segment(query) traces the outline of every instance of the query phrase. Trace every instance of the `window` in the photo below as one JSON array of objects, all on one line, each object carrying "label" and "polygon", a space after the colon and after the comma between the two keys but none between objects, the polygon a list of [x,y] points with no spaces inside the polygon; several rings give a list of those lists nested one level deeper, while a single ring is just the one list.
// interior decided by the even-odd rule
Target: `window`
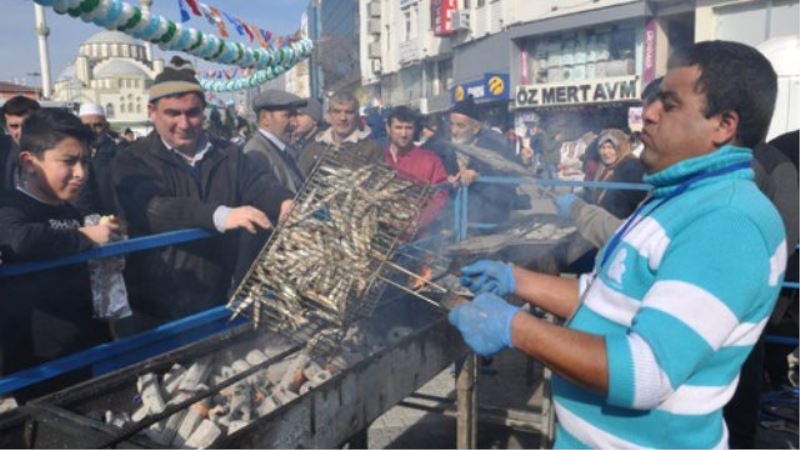
[{"label": "window", "polygon": [[113,118],[114,116],[114,105],[111,103],[107,103],[105,107],[106,110],[106,114],[108,118]]},{"label": "window", "polygon": [[477,4],[476,6],[477,8],[481,8],[481,7],[485,6],[486,0],[477,0]]},{"label": "window", "polygon": [[124,114],[125,113],[126,113],[125,103],[120,103],[120,112]]},{"label": "window", "polygon": [[405,11],[404,15],[405,27],[405,36],[404,41],[408,41],[412,39],[411,29],[412,31],[411,16],[410,11]]},{"label": "window", "polygon": [[142,107],[141,103],[140,103],[136,105],[136,111],[137,113],[141,113],[142,111]]},{"label": "window", "polygon": [[134,108],[133,103],[128,103],[128,110],[131,114],[132,113],[134,112]]}]

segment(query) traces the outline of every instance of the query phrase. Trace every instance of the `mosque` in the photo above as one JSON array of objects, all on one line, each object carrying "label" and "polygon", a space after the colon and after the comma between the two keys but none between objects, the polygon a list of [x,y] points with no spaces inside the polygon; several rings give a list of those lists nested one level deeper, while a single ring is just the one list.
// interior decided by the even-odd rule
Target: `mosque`
[{"label": "mosque", "polygon": [[[145,131],[148,126],[147,104],[148,98],[147,91],[155,76],[163,70],[164,65],[163,60],[153,58],[152,45],[117,31],[102,30],[81,44],[76,58],[73,63],[63,70],[56,80],[54,86],[53,100],[67,102],[100,104],[105,108],[108,120],[114,129],[121,130],[129,127],[141,133]],[[143,8],[149,8],[153,0],[141,0]]]}]

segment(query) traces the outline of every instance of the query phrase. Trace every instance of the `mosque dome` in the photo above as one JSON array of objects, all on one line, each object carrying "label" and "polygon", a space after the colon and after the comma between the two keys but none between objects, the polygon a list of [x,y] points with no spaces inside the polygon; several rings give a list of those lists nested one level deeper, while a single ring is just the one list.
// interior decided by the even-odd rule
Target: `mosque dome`
[{"label": "mosque dome", "polygon": [[94,79],[102,79],[116,77],[121,77],[130,78],[134,77],[139,78],[150,78],[148,74],[143,69],[133,62],[120,59],[113,59],[97,67],[94,74]]},{"label": "mosque dome", "polygon": [[140,41],[124,33],[117,31],[104,30],[92,36],[81,45],[79,51],[79,56],[84,56],[92,60],[96,60],[117,57],[131,58],[145,62],[147,58],[144,44]]}]

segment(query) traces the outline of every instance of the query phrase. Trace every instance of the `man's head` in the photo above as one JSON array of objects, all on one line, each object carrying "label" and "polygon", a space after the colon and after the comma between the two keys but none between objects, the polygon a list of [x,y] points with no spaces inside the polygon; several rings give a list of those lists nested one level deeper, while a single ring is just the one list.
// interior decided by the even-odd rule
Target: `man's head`
[{"label": "man's head", "polygon": [[196,78],[191,64],[176,55],[171,61],[171,66],[165,68],[163,72],[157,76],[149,90],[150,100],[148,106],[148,113],[155,129],[159,135],[169,146],[187,154],[193,155],[197,150],[198,143],[203,134],[203,125],[205,121],[204,111],[206,106],[206,102],[203,89]]},{"label": "man's head", "polygon": [[296,115],[294,116],[292,125],[293,129],[293,138],[298,139],[310,133],[317,128],[319,123],[322,119],[322,106],[320,102],[313,98],[309,98],[306,105],[298,109]]},{"label": "man's head", "polygon": [[392,109],[387,118],[386,123],[386,127],[387,135],[392,146],[401,151],[407,150],[412,146],[415,132],[417,117],[414,111],[405,106],[399,106]]},{"label": "man's head", "polygon": [[452,141],[459,144],[469,144],[473,142],[482,128],[482,124],[479,112],[472,96],[468,96],[467,98],[456,103],[451,110],[449,116],[450,131]]},{"label": "man's head", "polygon": [[330,123],[335,141],[340,141],[348,137],[356,128],[358,124],[358,101],[352,93],[346,92],[337,92],[330,98],[327,118]]},{"label": "man's head", "polygon": [[2,108],[5,122],[6,131],[17,144],[20,142],[21,128],[23,122],[27,117],[40,108],[39,102],[23,96],[17,96],[6,101]]},{"label": "man's head", "polygon": [[304,105],[306,101],[299,97],[290,93],[284,91],[273,89],[266,89],[259,94],[253,101],[253,110],[256,111],[259,128],[268,131],[279,139],[284,142],[288,142],[291,135],[291,124],[297,108]]},{"label": "man's head", "polygon": [[40,110],[30,115],[23,123],[19,157],[23,172],[23,178],[26,188],[47,203],[58,204],[75,199],[86,182],[89,156],[88,147],[93,137],[93,132],[72,114],[58,110]]},{"label": "man's head", "polygon": [[744,44],[722,41],[696,43],[683,52],[677,53],[670,59],[668,72],[661,84],[655,99],[645,109],[643,116],[645,123],[642,138],[646,147],[640,158],[649,172],[657,172],[683,160],[708,154],[727,144],[739,145],[752,148],[763,139],[767,131],[774,108],[777,90],[777,77],[769,61],[755,49]]},{"label": "man's head", "polygon": [[100,105],[89,103],[81,105],[79,112],[79,118],[81,122],[92,130],[96,137],[99,137],[108,131],[108,124],[104,108]]},{"label": "man's head", "polygon": [[135,134],[130,128],[126,128],[123,133],[123,135],[124,139],[128,142],[133,142],[136,138]]}]

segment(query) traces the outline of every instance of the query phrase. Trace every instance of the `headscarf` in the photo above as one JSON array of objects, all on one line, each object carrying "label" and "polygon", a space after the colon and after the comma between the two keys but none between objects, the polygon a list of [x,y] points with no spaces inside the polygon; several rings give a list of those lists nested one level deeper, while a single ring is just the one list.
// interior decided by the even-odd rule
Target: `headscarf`
[{"label": "headscarf", "polygon": [[[594,181],[603,182],[613,179],[615,168],[624,160],[633,156],[632,149],[628,135],[619,129],[606,129],[601,132],[597,140],[598,153],[600,148],[605,142],[610,142],[615,148],[617,157],[613,164],[609,165],[605,165],[600,157],[601,166],[594,178]],[[595,204],[599,204],[607,193],[607,189],[596,189],[593,196],[593,200]]]}]

